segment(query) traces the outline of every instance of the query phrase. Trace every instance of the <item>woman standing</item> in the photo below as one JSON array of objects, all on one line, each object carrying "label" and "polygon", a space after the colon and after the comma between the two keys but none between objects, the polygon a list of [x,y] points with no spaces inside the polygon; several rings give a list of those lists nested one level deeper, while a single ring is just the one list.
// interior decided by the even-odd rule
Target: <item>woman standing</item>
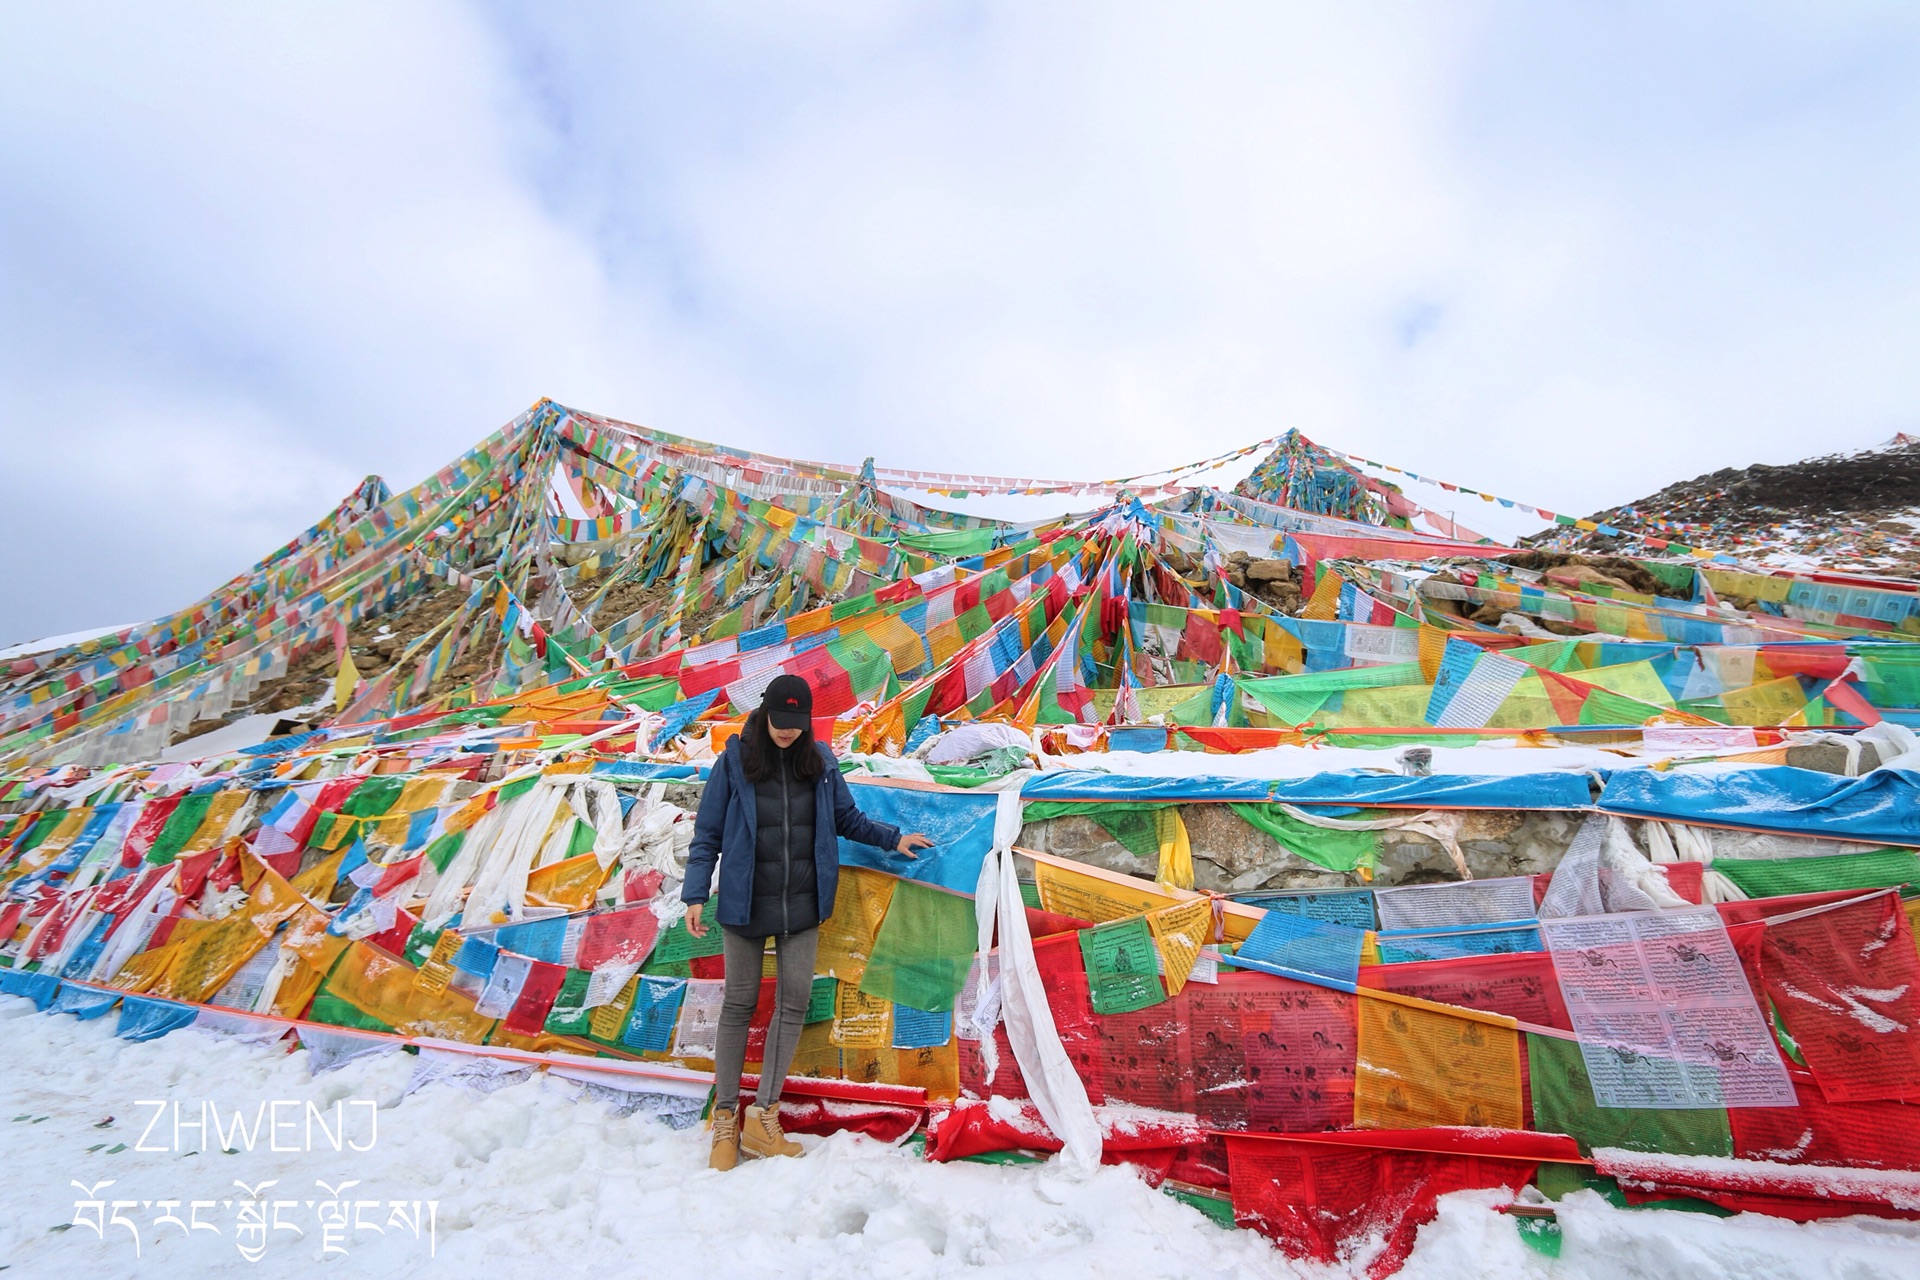
[{"label": "woman standing", "polygon": [[[802,1149],[779,1128],[777,1105],[810,1000],[820,923],[832,914],[838,878],[838,836],[912,857],[932,840],[865,817],[855,804],[830,749],[812,738],[812,690],[800,676],[780,675],[768,684],[761,704],[713,766],[696,817],[683,891],[689,934],[704,938],[709,924],[705,917],[716,860],[720,869],[715,920],[723,930],[724,998],[717,1034],[711,1168],[731,1169],[743,1147],[751,1156],[798,1155]],[[760,990],[767,938],[776,939],[776,1007],[767,1035],[757,1096],[742,1122],[737,1105],[748,1032]]]}]

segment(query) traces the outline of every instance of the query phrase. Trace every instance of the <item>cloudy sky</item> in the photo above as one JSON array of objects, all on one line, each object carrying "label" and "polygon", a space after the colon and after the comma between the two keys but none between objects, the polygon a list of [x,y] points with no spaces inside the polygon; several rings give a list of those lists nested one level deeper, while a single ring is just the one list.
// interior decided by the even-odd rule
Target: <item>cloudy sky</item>
[{"label": "cloudy sky", "polygon": [[678,433],[804,457],[1089,478],[1173,465],[1296,427],[1333,446],[1555,509],[1586,513],[1704,470],[1874,444],[1920,420],[1920,10],[1904,5],[914,3],[821,5],[129,4],[0,2],[0,641],[151,617],[191,601],[306,525],[370,471],[410,485],[543,395]]}]

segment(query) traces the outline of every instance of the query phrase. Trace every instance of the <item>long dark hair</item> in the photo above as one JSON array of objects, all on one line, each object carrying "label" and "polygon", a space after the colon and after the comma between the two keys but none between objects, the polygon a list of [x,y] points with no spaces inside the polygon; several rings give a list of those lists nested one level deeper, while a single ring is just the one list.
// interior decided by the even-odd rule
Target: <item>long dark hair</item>
[{"label": "long dark hair", "polygon": [[[772,777],[776,773],[781,750],[772,740],[767,714],[763,708],[751,712],[740,735],[743,772],[748,781],[759,782]],[[801,730],[801,735],[785,753],[793,777],[804,783],[814,783],[824,773],[824,763],[809,724]]]}]

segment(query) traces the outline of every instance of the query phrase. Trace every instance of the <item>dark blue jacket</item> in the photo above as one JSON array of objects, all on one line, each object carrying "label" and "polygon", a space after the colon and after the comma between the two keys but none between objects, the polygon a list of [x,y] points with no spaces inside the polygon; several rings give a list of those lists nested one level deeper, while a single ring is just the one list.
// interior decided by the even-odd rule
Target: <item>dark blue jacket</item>
[{"label": "dark blue jacket", "polygon": [[[697,812],[682,893],[683,903],[708,902],[716,861],[719,866],[718,905],[709,919],[739,929],[749,922],[753,889],[757,820],[754,785],[744,777],[742,748],[736,735],[713,766]],[[902,834],[896,826],[868,818],[859,810],[829,748],[816,742],[826,767],[816,789],[814,848],[818,909],[822,921],[832,914],[838,879],[838,837],[884,849],[895,849]]]}]

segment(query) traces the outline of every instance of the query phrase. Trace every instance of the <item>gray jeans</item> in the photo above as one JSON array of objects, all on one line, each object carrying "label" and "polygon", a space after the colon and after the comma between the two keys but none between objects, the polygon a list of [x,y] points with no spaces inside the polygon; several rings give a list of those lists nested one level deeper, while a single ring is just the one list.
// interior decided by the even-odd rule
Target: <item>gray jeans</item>
[{"label": "gray jeans", "polygon": [[[811,995],[818,939],[818,927],[787,935],[776,935],[776,1003],[768,1030],[756,1100],[763,1109],[777,1103],[800,1036]],[[717,1031],[715,1066],[716,1108],[737,1108],[749,1029],[760,994],[765,937],[749,937],[723,927],[724,998]]]}]

